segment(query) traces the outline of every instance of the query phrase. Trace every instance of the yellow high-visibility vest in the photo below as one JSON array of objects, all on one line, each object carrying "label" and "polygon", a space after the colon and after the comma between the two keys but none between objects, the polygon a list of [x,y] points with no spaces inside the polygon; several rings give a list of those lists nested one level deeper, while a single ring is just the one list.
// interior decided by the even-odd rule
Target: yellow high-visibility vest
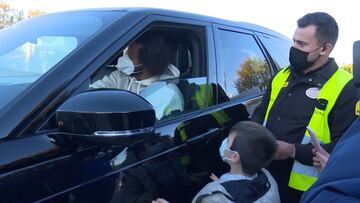
[{"label": "yellow high-visibility vest", "polygon": [[[330,130],[328,124],[328,116],[342,90],[347,83],[352,79],[352,75],[344,70],[342,69],[338,69],[321,88],[317,99],[318,101],[322,99],[327,101],[326,108],[322,110],[315,107],[314,111],[308,125],[316,132],[317,137],[322,144],[326,144],[331,142]],[[289,186],[297,190],[306,191],[317,179],[319,172],[316,168],[312,166],[304,165],[295,160],[294,162],[289,181]],[[270,98],[265,117],[264,122],[264,126],[266,126],[267,120],[271,109],[279,93],[283,87],[287,87],[288,84],[287,79],[290,74],[290,68],[284,68],[280,70],[274,78],[271,84],[271,89]],[[301,144],[306,144],[310,143],[310,137],[307,131],[306,131]]]}]

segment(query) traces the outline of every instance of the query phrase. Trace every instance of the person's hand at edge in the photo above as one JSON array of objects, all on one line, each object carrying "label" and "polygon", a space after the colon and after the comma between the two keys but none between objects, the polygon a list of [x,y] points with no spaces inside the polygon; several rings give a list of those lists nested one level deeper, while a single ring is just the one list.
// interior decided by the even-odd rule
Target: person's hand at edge
[{"label": "person's hand at edge", "polygon": [[211,173],[209,177],[210,177],[211,180],[215,181],[219,179],[214,173]]},{"label": "person's hand at edge", "polygon": [[328,154],[324,149],[324,151],[320,153],[319,151],[314,148],[312,151],[314,155],[313,160],[313,165],[319,169],[321,172],[325,167],[327,162],[330,156],[329,152]]},{"label": "person's hand at edge", "polygon": [[168,201],[162,198],[157,198],[156,200],[152,200],[152,203],[170,203]]}]

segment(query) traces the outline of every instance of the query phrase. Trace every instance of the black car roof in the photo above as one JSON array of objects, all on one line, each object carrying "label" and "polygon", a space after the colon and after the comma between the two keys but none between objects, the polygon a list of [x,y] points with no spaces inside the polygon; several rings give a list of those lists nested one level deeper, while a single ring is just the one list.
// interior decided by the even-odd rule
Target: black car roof
[{"label": "black car roof", "polygon": [[138,7],[117,7],[113,8],[94,8],[77,10],[67,11],[63,12],[80,12],[84,11],[89,12],[97,12],[116,11],[120,11],[132,13],[137,13],[144,16],[154,14],[168,16],[173,16],[190,19],[203,21],[211,23],[215,23],[228,26],[236,27],[253,31],[264,33],[271,35],[277,36],[283,38],[289,38],[284,35],[280,33],[265,27],[256,24],[251,22],[238,22],[209,16],[187,12],[156,8]]}]

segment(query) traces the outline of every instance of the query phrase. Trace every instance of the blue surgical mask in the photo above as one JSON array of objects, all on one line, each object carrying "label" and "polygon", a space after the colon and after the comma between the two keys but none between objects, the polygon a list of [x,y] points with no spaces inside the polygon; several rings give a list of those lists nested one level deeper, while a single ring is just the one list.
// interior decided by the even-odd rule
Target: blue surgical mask
[{"label": "blue surgical mask", "polygon": [[225,138],[222,142],[221,147],[220,145],[219,151],[221,159],[225,162],[226,160],[230,160],[231,161],[228,157],[225,157],[224,151],[226,150],[233,153],[239,153],[235,151],[234,151],[229,148],[228,148],[227,144],[228,138]]},{"label": "blue surgical mask", "polygon": [[219,151],[221,159],[225,162],[226,158],[224,155],[224,151],[226,150],[227,146],[227,142],[228,138],[225,138],[222,142],[221,147],[220,145]]}]

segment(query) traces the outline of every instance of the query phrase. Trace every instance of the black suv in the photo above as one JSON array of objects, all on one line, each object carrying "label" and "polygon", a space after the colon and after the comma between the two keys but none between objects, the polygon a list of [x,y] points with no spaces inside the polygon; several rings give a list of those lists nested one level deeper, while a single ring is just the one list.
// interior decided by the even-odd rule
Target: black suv
[{"label": "black suv", "polygon": [[[220,176],[227,168],[218,155],[219,144],[226,137],[230,127],[236,122],[249,119],[254,107],[259,104],[269,79],[280,68],[288,64],[288,53],[292,42],[284,36],[267,28],[247,23],[234,22],[193,14],[156,9],[136,8],[121,8],[72,11],[44,15],[32,18],[0,31],[0,202],[148,202],[157,197],[162,197],[172,202],[189,202],[199,189],[211,180],[208,175],[212,172]],[[180,77],[162,82],[175,84],[180,91],[184,101],[183,111],[175,110],[160,119],[156,119],[153,106],[140,96],[125,90],[103,89],[89,90],[89,85],[116,70],[117,59],[124,53],[124,48],[145,32],[156,32],[165,37],[171,48],[172,64],[180,70]],[[165,98],[169,95],[158,95],[158,98]]]}]

